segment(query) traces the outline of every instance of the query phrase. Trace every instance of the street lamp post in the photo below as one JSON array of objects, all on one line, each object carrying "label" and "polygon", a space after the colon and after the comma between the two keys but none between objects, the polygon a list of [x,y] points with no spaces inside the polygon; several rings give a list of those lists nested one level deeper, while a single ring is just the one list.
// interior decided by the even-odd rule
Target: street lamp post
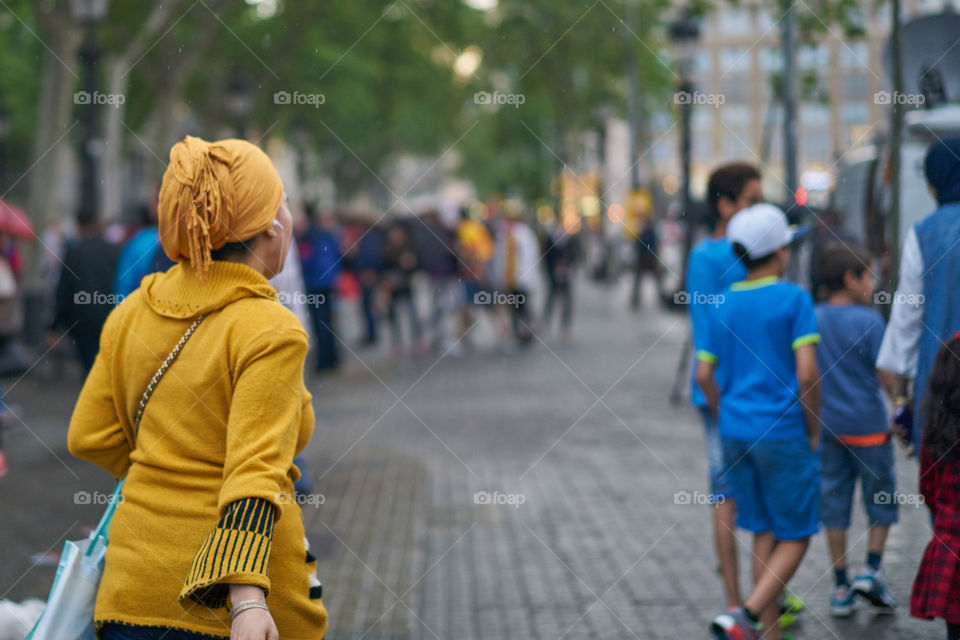
[{"label": "street lamp post", "polygon": [[796,45],[796,16],[792,1],[787,0],[782,4],[785,8],[782,16],[781,27],[782,32],[781,37],[784,63],[783,76],[783,105],[784,121],[783,125],[784,145],[784,181],[788,191],[787,200],[790,206],[794,204],[798,185],[797,148],[797,90],[795,49]]},{"label": "street lamp post", "polygon": [[630,173],[630,189],[635,190],[641,189],[640,170],[640,132],[642,115],[641,110],[641,91],[635,39],[635,31],[637,24],[635,0],[625,0],[624,5],[624,28],[623,32],[627,97],[627,118],[629,126],[629,147],[630,159],[632,163]]},{"label": "street lamp post", "polygon": [[682,215],[686,225],[684,242],[684,277],[686,269],[686,262],[692,247],[694,227],[692,216],[692,201],[690,191],[691,157],[692,139],[691,123],[693,96],[695,88],[690,75],[699,35],[699,24],[693,16],[686,12],[670,25],[670,38],[674,45],[679,71],[678,103],[681,111],[680,123],[681,127],[680,155],[681,165],[681,193]]},{"label": "street lamp post", "polygon": [[[691,161],[691,121],[693,98],[695,88],[690,75],[699,35],[699,24],[689,11],[684,11],[675,22],[670,25],[670,38],[674,46],[679,72],[678,103],[681,110],[680,124],[681,128],[680,153],[681,169],[681,193],[682,215],[685,223],[684,240],[683,280],[679,284],[680,290],[685,287],[689,258],[693,243],[694,225],[690,187]],[[679,361],[670,401],[675,404],[679,404],[683,382],[686,378],[692,350],[692,338],[688,333]]]},{"label": "street lamp post", "polygon": [[603,101],[594,109],[594,115],[597,125],[596,161],[597,165],[596,173],[597,177],[596,186],[600,212],[598,229],[601,253],[602,266],[600,273],[604,282],[610,278],[611,248],[608,236],[606,214],[607,216],[606,201],[604,196],[606,189],[606,160],[608,123],[614,114],[614,108],[609,102]]},{"label": "street lamp post", "polygon": [[296,172],[298,184],[298,189],[303,205],[311,201],[310,195],[307,188],[308,175],[307,166],[307,148],[309,144],[310,138],[309,126],[305,118],[301,115],[297,115],[293,120],[291,127],[291,139],[295,148],[296,158]]},{"label": "street lamp post", "polygon": [[253,109],[254,89],[254,83],[248,75],[238,70],[232,73],[228,82],[226,106],[228,113],[233,119],[240,138],[245,139],[247,135],[247,126],[249,117]]},{"label": "street lamp post", "polygon": [[96,71],[101,52],[95,36],[95,26],[105,18],[108,10],[109,0],[71,0],[71,11],[75,20],[85,26],[85,38],[78,55],[84,69],[84,93],[86,102],[82,104],[84,112],[83,120],[84,124],[81,153],[80,196],[80,210],[96,213],[98,205],[98,134],[99,133],[97,83]]}]

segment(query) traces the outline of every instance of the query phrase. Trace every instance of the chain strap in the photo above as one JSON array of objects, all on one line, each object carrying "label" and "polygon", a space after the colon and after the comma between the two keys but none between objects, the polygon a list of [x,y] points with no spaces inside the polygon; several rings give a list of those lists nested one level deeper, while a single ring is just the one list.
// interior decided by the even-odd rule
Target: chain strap
[{"label": "chain strap", "polygon": [[201,315],[197,317],[184,334],[150,381],[140,400],[133,424],[136,432],[138,428],[146,405],[156,386],[171,364],[176,358],[187,341],[205,317]]}]

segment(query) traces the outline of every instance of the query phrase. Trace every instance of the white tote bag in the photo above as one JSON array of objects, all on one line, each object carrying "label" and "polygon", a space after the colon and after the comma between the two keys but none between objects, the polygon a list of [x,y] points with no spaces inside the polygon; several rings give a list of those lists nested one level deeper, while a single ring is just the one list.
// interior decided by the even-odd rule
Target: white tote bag
[{"label": "white tote bag", "polygon": [[94,606],[98,587],[103,570],[110,521],[117,504],[121,499],[121,491],[123,482],[122,478],[116,485],[108,506],[97,527],[86,540],[66,541],[44,612],[26,640],[85,640],[94,638]]}]

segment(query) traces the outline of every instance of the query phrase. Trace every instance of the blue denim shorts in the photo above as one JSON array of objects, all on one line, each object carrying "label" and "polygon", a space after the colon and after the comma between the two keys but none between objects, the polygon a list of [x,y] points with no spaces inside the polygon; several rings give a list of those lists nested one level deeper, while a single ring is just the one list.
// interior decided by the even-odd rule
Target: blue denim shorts
[{"label": "blue denim shorts", "polygon": [[822,478],[820,504],[822,525],[830,529],[845,529],[850,526],[852,506],[855,486],[859,477],[865,508],[870,526],[889,526],[898,521],[898,511],[895,488],[895,472],[893,446],[889,440],[883,445],[860,447],[846,445],[829,438],[824,438],[822,454]]},{"label": "blue denim shorts", "polygon": [[725,472],[737,504],[736,525],[755,533],[772,532],[777,540],[798,540],[808,538],[818,531],[820,484],[820,459],[818,453],[811,451],[807,438],[802,437],[784,441],[742,441],[722,438]]},{"label": "blue denim shorts", "polygon": [[701,407],[700,412],[703,423],[708,464],[708,475],[709,489],[712,499],[711,503],[715,504],[722,499],[732,498],[732,494],[729,482],[723,474],[724,469],[723,460],[723,451],[719,433],[717,417],[707,408]]}]

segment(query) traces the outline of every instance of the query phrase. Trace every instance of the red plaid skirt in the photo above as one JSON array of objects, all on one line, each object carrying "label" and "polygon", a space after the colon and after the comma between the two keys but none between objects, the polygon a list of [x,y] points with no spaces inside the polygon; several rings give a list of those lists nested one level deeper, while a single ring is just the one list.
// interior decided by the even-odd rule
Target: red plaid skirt
[{"label": "red plaid skirt", "polygon": [[914,583],[910,604],[911,615],[921,618],[942,618],[951,623],[960,624],[960,461],[935,461],[928,449],[922,448],[920,458],[920,490],[934,516],[933,536],[926,549]]},{"label": "red plaid skirt", "polygon": [[914,583],[910,603],[910,611],[912,616],[920,618],[941,618],[955,624],[960,624],[960,538],[952,535],[935,535],[927,546]]}]

